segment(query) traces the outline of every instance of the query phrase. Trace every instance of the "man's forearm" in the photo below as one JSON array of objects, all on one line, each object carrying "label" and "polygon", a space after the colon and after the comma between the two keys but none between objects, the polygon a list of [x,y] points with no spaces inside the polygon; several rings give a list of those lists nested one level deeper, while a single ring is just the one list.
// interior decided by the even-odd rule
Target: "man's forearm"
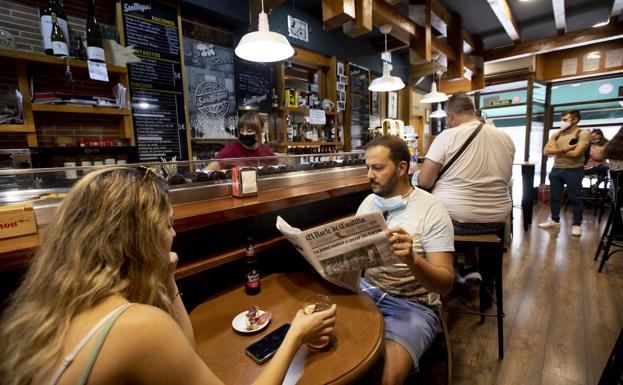
[{"label": "man's forearm", "polygon": [[418,256],[413,263],[409,264],[410,269],[416,279],[428,290],[444,295],[448,294],[452,290],[452,286],[454,281],[454,272],[443,266],[435,265],[429,262],[429,261]]}]

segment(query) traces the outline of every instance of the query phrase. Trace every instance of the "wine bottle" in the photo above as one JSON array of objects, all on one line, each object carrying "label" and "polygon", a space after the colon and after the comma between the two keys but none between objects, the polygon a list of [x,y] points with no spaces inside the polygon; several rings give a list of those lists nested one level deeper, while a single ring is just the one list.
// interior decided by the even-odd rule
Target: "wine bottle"
[{"label": "wine bottle", "polygon": [[88,0],[88,12],[86,28],[87,42],[87,59],[94,62],[105,63],[105,56],[102,41],[102,35],[100,26],[95,17],[95,9],[94,0]]},{"label": "wine bottle", "polygon": [[48,3],[40,8],[40,24],[44,49],[46,54],[53,55],[53,51],[51,38],[52,30],[52,13],[56,14],[58,24],[60,27],[66,39],[69,37],[67,19],[59,0],[48,0]]},{"label": "wine bottle", "polygon": [[56,13],[52,12],[51,17],[52,21],[51,40],[53,52],[53,55],[58,56],[68,56],[68,46],[66,41],[65,36],[58,22],[57,18]]}]

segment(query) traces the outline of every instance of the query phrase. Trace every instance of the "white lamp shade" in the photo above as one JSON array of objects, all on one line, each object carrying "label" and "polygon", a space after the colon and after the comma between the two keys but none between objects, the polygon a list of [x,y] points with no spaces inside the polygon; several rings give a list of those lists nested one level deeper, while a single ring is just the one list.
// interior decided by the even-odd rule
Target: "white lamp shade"
[{"label": "white lamp shade", "polygon": [[439,102],[438,107],[434,112],[433,111],[430,115],[431,118],[443,118],[447,116],[446,112],[441,108],[441,102],[440,104]]},{"label": "white lamp shade", "polygon": [[286,38],[281,34],[270,31],[268,25],[268,18],[266,13],[262,12],[259,15],[258,31],[248,33],[243,36],[235,49],[235,54],[242,59],[255,62],[274,62],[284,60],[294,55],[294,50]]},{"label": "white lamp shade", "polygon": [[427,94],[423,95],[425,96],[420,100],[420,103],[438,103],[443,102],[448,100],[448,96],[444,93],[440,92],[437,91],[436,83],[433,81],[431,88],[431,92]]},{"label": "white lamp shade", "polygon": [[386,92],[399,90],[405,87],[405,85],[401,78],[395,76],[391,76],[390,72],[391,66],[387,62],[383,62],[383,76],[378,78],[374,79],[368,87],[369,91],[378,92]]},{"label": "white lamp shade", "polygon": [[405,87],[404,83],[399,77],[391,76],[382,76],[382,77],[374,79],[369,86],[369,90],[375,92],[385,92],[399,90]]}]

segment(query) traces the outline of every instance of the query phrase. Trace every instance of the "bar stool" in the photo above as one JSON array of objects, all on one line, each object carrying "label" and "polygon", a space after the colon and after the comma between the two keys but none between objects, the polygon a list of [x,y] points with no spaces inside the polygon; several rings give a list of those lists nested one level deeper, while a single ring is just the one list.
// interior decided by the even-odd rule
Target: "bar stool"
[{"label": "bar stool", "polygon": [[[461,311],[458,313],[480,315],[482,324],[487,316],[497,317],[497,327],[499,359],[504,359],[503,317],[504,319],[503,300],[503,289],[502,272],[504,243],[502,234],[491,233],[474,235],[463,235],[455,234],[454,239],[455,243],[461,243],[479,247],[479,271],[482,275],[483,281],[480,287],[480,312]],[[493,299],[496,305],[496,314],[491,314],[486,312],[489,302]],[[495,296],[491,293],[495,285]]]},{"label": "bar stool", "polygon": [[[621,214],[621,210],[623,205],[623,170],[611,171],[610,174],[612,197],[612,207],[605,227],[599,242],[595,255],[594,260],[598,260],[601,254],[601,261],[598,271],[601,273],[604,266],[608,259],[614,254],[618,252],[623,252],[623,219]],[[614,251],[610,251],[612,246],[618,247]]]}]

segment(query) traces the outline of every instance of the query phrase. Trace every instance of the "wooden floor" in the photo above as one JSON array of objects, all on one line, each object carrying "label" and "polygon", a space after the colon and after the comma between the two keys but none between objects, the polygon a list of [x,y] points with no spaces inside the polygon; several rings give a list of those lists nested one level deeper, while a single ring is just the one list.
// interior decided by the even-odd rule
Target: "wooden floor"
[{"label": "wooden floor", "polygon": [[623,254],[615,254],[607,264],[601,274],[597,272],[598,264],[593,258],[606,218],[599,225],[591,210],[585,209],[581,238],[571,237],[571,208],[562,214],[560,231],[540,229],[535,225],[548,219],[549,207],[539,203],[535,207],[533,225],[526,233],[522,230],[520,209],[515,209],[514,236],[511,247],[504,257],[503,283],[505,319],[504,324],[505,360],[498,360],[496,318],[487,318],[483,324],[479,324],[479,317],[460,314],[447,314],[453,352],[453,385],[473,384],[570,385],[597,384],[607,358],[623,325]]}]

